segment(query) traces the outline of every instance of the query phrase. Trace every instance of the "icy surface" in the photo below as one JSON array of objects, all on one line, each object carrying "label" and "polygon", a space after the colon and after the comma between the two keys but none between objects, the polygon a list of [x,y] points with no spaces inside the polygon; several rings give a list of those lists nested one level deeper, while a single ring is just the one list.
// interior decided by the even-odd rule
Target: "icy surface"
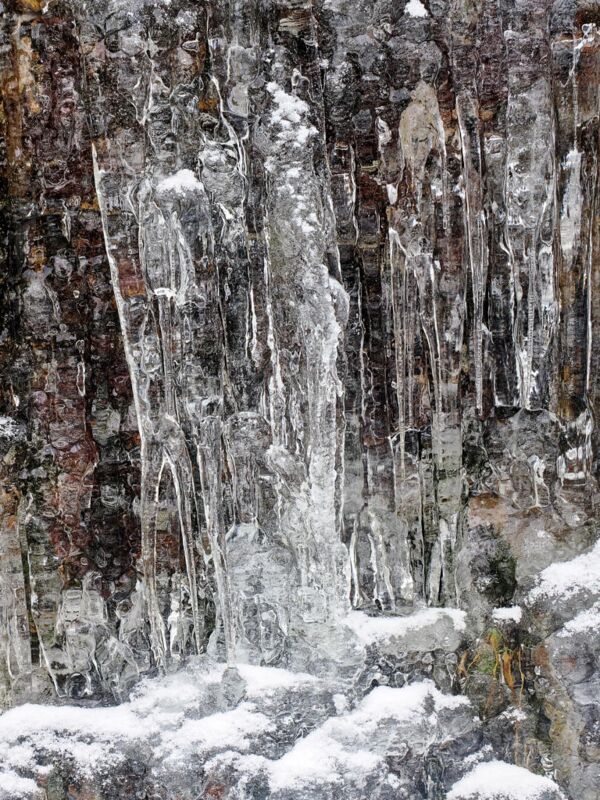
[{"label": "icy surface", "polygon": [[[252,781],[262,782],[264,797],[291,798],[351,797],[368,790],[383,798],[388,790],[403,791],[411,797],[422,796],[417,788],[419,776],[406,758],[407,746],[416,754],[438,744],[453,748],[462,736],[464,758],[450,766],[447,800],[563,800],[554,781],[501,761],[478,763],[486,758],[486,750],[477,750],[479,724],[467,697],[442,693],[431,680],[421,680],[399,688],[378,685],[360,699],[332,693],[341,686],[330,685],[313,677],[273,668],[242,665],[234,667],[199,659],[181,671],[162,678],[143,681],[129,702],[110,708],[25,705],[6,712],[0,720],[0,752],[4,769],[2,788],[7,798],[36,798],[56,767],[67,762],[74,778],[109,787],[111,776],[126,774],[140,754],[149,766],[148,780],[154,789],[168,785],[172,793],[213,775],[224,788],[232,779],[242,798],[253,798]],[[303,718],[302,728],[295,727],[293,719]],[[435,784],[440,792],[444,784]]]},{"label": "icy surface", "polygon": [[600,688],[598,492],[600,430],[599,127],[600,36],[595,2],[518,0],[9,0],[0,13],[0,702],[1,758],[8,792],[40,792],[50,800],[265,800],[440,800],[474,768],[501,782],[499,766],[476,766],[500,758],[532,772],[505,765],[506,782],[556,780],[571,800],[596,800],[600,783]]},{"label": "icy surface", "polygon": [[[227,666],[215,664],[205,668],[194,668],[156,680],[149,680],[139,686],[131,700],[118,706],[93,708],[26,704],[6,712],[0,718],[0,753],[5,767],[34,770],[37,764],[36,753],[41,750],[56,760],[60,755],[73,760],[77,771],[87,775],[98,774],[126,759],[127,747],[151,746],[153,761],[166,763],[186,760],[192,755],[231,749],[243,751],[249,748],[249,739],[276,728],[249,700],[241,702],[231,709],[206,715],[206,706],[220,701],[210,696],[221,691]],[[316,681],[310,676],[269,668],[241,666],[238,680],[248,698],[261,698],[283,690],[289,692]]]},{"label": "icy surface", "polygon": [[[327,791],[327,787],[364,787],[389,781],[385,758],[395,750],[397,739],[415,734],[414,746],[453,735],[452,724],[460,730],[473,725],[469,699],[441,693],[430,680],[399,688],[381,686],[372,690],[351,709],[352,698],[334,703],[328,686],[310,676],[267,667],[238,667],[200,662],[184,671],[142,683],[129,702],[112,708],[85,708],[25,705],[6,712],[0,720],[0,752],[5,771],[6,789],[16,796],[35,797],[38,790],[30,774],[41,780],[61,759],[69,763],[75,777],[105,782],[109,774],[126,770],[128,762],[142,752],[157,785],[171,778],[176,784],[193,782],[193,775],[202,775],[206,765],[235,759],[238,771],[246,777],[263,776],[275,798],[285,791],[299,792],[293,797],[306,797],[305,793]],[[310,729],[302,731],[289,727],[294,715],[302,713]],[[48,759],[49,767],[40,766]]]}]

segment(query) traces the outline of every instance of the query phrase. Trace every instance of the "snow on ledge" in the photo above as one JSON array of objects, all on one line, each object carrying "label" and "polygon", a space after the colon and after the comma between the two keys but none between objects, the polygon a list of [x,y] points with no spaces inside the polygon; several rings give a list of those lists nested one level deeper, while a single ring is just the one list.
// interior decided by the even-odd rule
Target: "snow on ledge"
[{"label": "snow on ledge", "polygon": [[[436,725],[438,713],[444,709],[456,709],[470,706],[470,701],[464,696],[445,695],[436,688],[432,681],[427,680],[399,688],[381,686],[374,689],[360,702],[356,709],[339,717],[330,718],[306,736],[297,740],[293,747],[279,759],[265,762],[272,791],[297,790],[307,785],[325,786],[339,781],[341,775],[348,772],[358,777],[378,768],[382,761],[382,753],[372,749],[376,741],[376,732],[381,729],[387,719],[395,723]],[[428,707],[428,700],[433,702],[433,712]]]},{"label": "snow on ledge", "polygon": [[246,696],[253,697],[267,695],[277,690],[298,688],[304,685],[318,682],[317,678],[307,673],[289,671],[285,669],[265,666],[256,666],[248,664],[238,664],[237,670],[246,684]]},{"label": "snow on ledge", "polygon": [[203,186],[192,171],[188,169],[182,169],[174,174],[164,179],[158,185],[156,190],[160,193],[174,193],[178,195],[183,196],[196,193],[203,190]]},{"label": "snow on ledge", "polygon": [[0,800],[16,800],[16,798],[31,797],[42,797],[42,791],[31,778],[23,778],[11,770],[6,771],[0,770]]},{"label": "snow on ledge", "polygon": [[427,10],[421,1],[422,0],[409,0],[404,9],[404,13],[410,16],[415,17],[420,17],[422,18],[430,16]]},{"label": "snow on ledge", "polygon": [[535,774],[524,768],[500,761],[493,761],[479,764],[470,772],[453,786],[447,795],[445,800],[564,800],[564,795],[553,781],[546,777]]},{"label": "snow on ledge", "polygon": [[522,611],[521,607],[517,605],[518,606],[506,607],[502,607],[494,608],[492,612],[492,617],[494,621],[501,622],[511,622],[520,623],[522,616]]},{"label": "snow on ledge", "polygon": [[360,611],[351,612],[345,619],[345,624],[350,627],[362,642],[366,644],[373,644],[394,637],[399,637],[439,623],[450,622],[457,632],[463,632],[466,627],[466,613],[462,610],[451,608],[425,608],[407,616],[383,616],[371,617]]},{"label": "snow on ledge", "polygon": [[[340,706],[337,714],[322,721],[313,731],[291,743],[290,749],[275,760],[251,751],[262,748],[261,740],[277,734],[278,718],[255,703],[279,688],[294,691],[304,685],[310,693],[298,702],[314,702],[309,689],[319,681],[311,676],[268,667],[238,665],[236,669],[246,684],[246,697],[233,708],[209,702],[210,697],[218,694],[221,681],[236,681],[235,671],[213,662],[204,670],[187,669],[141,683],[130,701],[111,707],[88,707],[23,705],[0,716],[0,800],[42,800],[35,781],[19,772],[41,775],[46,768],[39,761],[40,749],[46,762],[71,759],[78,774],[95,780],[101,773],[120,767],[131,754],[141,750],[148,763],[165,774],[180,774],[194,763],[230,758],[239,762],[248,776],[263,774],[274,792],[317,786],[342,785],[348,772],[360,783],[383,767],[391,731],[402,725],[410,738],[412,726],[427,738],[439,736],[440,725],[445,727],[447,711],[469,712],[471,702],[462,695],[445,695],[429,679],[400,688],[382,686],[374,688],[351,710]],[[202,716],[203,708],[212,712]]]},{"label": "snow on ledge", "polygon": [[[28,703],[10,709],[0,715],[0,800],[37,799],[40,794],[34,781],[17,773],[24,770],[40,772],[37,753],[41,750],[56,759],[72,759],[78,774],[90,777],[102,770],[120,767],[131,748],[150,747],[154,758],[166,764],[184,762],[194,754],[206,755],[230,748],[246,752],[252,739],[271,730],[271,721],[257,709],[254,702],[243,701],[233,708],[199,716],[209,697],[217,691],[227,672],[226,664],[213,662],[199,669],[193,666],[160,678],[146,678],[135,689],[130,700],[115,706],[40,705]],[[317,679],[305,673],[295,673],[282,669],[241,664],[236,666],[246,698],[256,701],[280,690],[291,692],[318,683]]]},{"label": "snow on ledge", "polygon": [[528,599],[533,602],[541,598],[554,598],[568,600],[575,596],[579,591],[587,591],[593,593],[600,593],[600,539],[591,550],[578,556],[571,560],[562,562],[555,562],[542,571],[538,577],[538,585],[529,592]]},{"label": "snow on ledge", "polygon": [[253,738],[263,733],[275,731],[275,725],[251,703],[243,702],[231,710],[214,713],[209,716],[196,719],[186,719],[180,727],[166,735],[161,730],[161,743],[154,747],[153,758],[171,765],[185,767],[193,755],[213,753],[233,748],[241,752],[248,751]]},{"label": "snow on ledge", "polygon": [[596,602],[591,608],[581,611],[571,620],[566,623],[561,631],[557,635],[561,638],[580,633],[591,633],[600,630],[600,602]]}]

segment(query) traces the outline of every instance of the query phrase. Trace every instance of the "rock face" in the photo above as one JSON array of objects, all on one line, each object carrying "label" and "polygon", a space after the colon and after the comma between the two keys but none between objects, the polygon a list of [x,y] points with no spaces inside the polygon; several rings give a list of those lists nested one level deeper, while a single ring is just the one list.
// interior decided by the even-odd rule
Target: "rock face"
[{"label": "rock face", "polygon": [[[1,0],[0,479],[0,698],[4,708],[31,702],[0,717],[0,796],[10,797],[294,799],[536,797],[596,800],[600,778],[600,566],[597,489],[600,403],[600,221],[599,149],[600,5],[593,0]],[[258,696],[248,675],[276,688]]]}]

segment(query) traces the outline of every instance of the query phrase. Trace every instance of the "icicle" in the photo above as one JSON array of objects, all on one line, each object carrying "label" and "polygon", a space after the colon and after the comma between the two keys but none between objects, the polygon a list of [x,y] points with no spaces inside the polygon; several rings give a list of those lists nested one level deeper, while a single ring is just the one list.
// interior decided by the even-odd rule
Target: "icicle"
[{"label": "icicle", "polygon": [[[525,409],[535,408],[548,389],[540,381],[544,361],[555,331],[558,310],[551,243],[543,240],[554,216],[556,174],[552,155],[554,151],[554,129],[550,106],[550,87],[547,80],[542,77],[524,90],[516,94],[509,93],[506,194],[507,198],[506,247],[512,264],[514,285],[515,321],[514,333],[519,383],[519,403]],[[531,137],[524,143],[520,124],[512,121],[534,106],[538,108]],[[525,173],[521,166],[522,162],[529,165]],[[522,302],[526,290],[528,303]]]},{"label": "icicle", "polygon": [[480,414],[483,409],[483,316],[488,266],[487,228],[483,203],[482,176],[482,163],[477,110],[470,96],[462,93],[457,97],[456,105],[464,169],[465,224],[467,249],[472,282],[473,310],[473,344],[475,373],[476,407]]},{"label": "icicle", "polygon": [[18,698],[21,692],[26,692],[30,686],[32,669],[28,614],[20,537],[19,532],[18,497],[16,490],[12,490],[6,481],[4,488],[0,489],[0,563],[2,567],[0,574],[0,655],[0,706],[5,704],[3,693],[9,698]]},{"label": "icicle", "polygon": [[[163,472],[167,466],[171,474],[176,496],[178,518],[185,560],[195,647],[199,653],[203,645],[204,624],[199,607],[195,555],[199,547],[198,536],[193,529],[192,503],[196,495],[192,468],[185,438],[180,426],[179,416],[190,412],[189,398],[182,397],[174,379],[173,352],[186,328],[186,306],[196,291],[190,248],[174,207],[175,203],[198,203],[200,218],[206,202],[203,187],[189,170],[183,170],[160,181],[155,189],[147,182],[140,188],[138,205],[140,259],[147,280],[144,321],[137,342],[133,338],[132,309],[121,293],[119,272],[109,231],[102,172],[94,149],[96,185],[101,208],[113,286],[122,326],[124,345],[131,377],[141,442],[141,501],[142,559],[148,618],[150,622],[152,646],[157,663],[164,664],[170,648],[156,588],[156,515]],[[153,298],[158,306],[158,329],[154,327],[150,304]],[[160,379],[161,395],[155,399],[150,383]],[[219,606],[227,612],[228,600],[221,600]],[[215,557],[215,563],[221,565],[221,551]],[[211,509],[215,508],[215,497],[210,494]],[[218,436],[215,445],[221,447]]]},{"label": "icicle", "polygon": [[221,468],[221,420],[216,417],[207,417],[201,420],[198,431],[197,460],[201,478],[201,487],[205,516],[217,586],[219,610],[225,639],[226,656],[228,663],[232,663],[235,657],[236,637],[235,623],[231,605],[231,595],[227,573],[225,547],[225,534],[222,517],[222,494],[220,482]]},{"label": "icicle", "polygon": [[398,250],[403,250],[398,233],[392,228],[389,232],[389,253],[391,276],[391,289],[396,367],[396,391],[399,417],[398,424],[398,435],[400,450],[400,477],[403,481],[406,475],[405,464],[405,442],[407,425],[406,420],[406,408],[412,408],[412,399],[410,392],[406,393],[407,374],[412,375],[414,365],[406,360],[408,335],[405,331],[405,322],[407,314],[406,299],[406,285],[407,281],[406,266],[404,259],[405,252],[402,253],[402,266],[399,270],[399,259],[396,254]]}]

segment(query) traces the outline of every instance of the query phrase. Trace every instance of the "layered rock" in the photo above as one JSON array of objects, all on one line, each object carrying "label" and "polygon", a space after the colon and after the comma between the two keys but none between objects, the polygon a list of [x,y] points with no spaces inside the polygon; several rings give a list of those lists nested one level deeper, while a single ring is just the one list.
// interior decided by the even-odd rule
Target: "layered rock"
[{"label": "layered rock", "polygon": [[[482,720],[473,765],[496,758],[556,779],[571,797],[593,800],[598,782],[598,653],[593,644],[600,590],[596,575],[598,360],[598,124],[599,10],[593,2],[394,0],[232,0],[222,3],[185,0],[9,0],[2,13],[3,244],[0,409],[0,683],[6,707],[26,700],[91,704],[126,699],[140,678],[197,657],[306,672],[340,686],[360,704],[371,681],[394,687],[431,677],[441,691],[466,694]],[[394,780],[376,789],[417,797],[476,791],[463,773],[404,785],[404,767],[390,767]],[[132,771],[128,791],[145,792],[149,783]],[[270,769],[253,761],[259,793]],[[389,759],[396,746],[391,739],[373,750]],[[369,782],[338,789],[358,798]],[[89,791],[105,796],[93,769]],[[289,752],[304,728],[291,727]],[[259,744],[256,758],[274,757]]]}]

